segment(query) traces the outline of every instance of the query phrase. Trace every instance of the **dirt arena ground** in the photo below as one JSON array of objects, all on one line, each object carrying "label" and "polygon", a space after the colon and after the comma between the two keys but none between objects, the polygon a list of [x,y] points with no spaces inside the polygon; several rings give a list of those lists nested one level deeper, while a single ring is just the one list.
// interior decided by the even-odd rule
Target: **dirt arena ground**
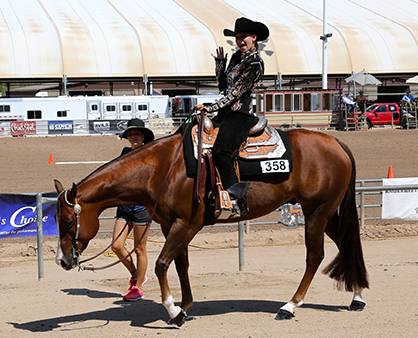
[{"label": "dirt arena ground", "polygon": [[[308,292],[304,305],[295,311],[296,317],[289,321],[274,321],[275,313],[294,293],[304,271],[305,253],[303,242],[303,226],[288,227],[278,223],[279,215],[275,213],[257,221],[267,221],[272,223],[262,225],[252,224],[245,236],[245,259],[244,271],[238,271],[237,226],[204,228],[194,239],[190,248],[190,275],[195,304],[188,312],[189,320],[180,328],[167,324],[168,316],[161,303],[159,287],[154,272],[154,264],[164,241],[158,229],[152,230],[148,247],[149,256],[148,281],[145,285],[145,300],[128,304],[121,299],[127,287],[128,273],[121,265],[98,272],[64,271],[55,265],[56,238],[45,237],[44,250],[45,263],[43,280],[38,281],[36,254],[36,238],[0,240],[0,298],[1,308],[0,335],[6,337],[59,336],[110,337],[186,337],[348,337],[416,337],[418,333],[418,304],[416,295],[418,272],[418,223],[395,220],[367,220],[362,232],[362,243],[370,280],[370,289],[363,291],[367,306],[363,312],[348,312],[347,307],[351,301],[351,294],[335,290],[332,280],[318,272]],[[118,156],[125,143],[114,136],[0,138],[1,173],[0,193],[44,192],[53,191],[53,178],[59,179],[66,188],[83,178],[101,164],[57,164],[61,162],[108,161]],[[325,131],[347,143],[357,160],[357,179],[375,179],[387,177],[388,167],[392,165],[395,177],[418,177],[418,157],[415,152],[418,131],[386,128],[377,128],[369,131],[347,132]],[[109,244],[109,233],[100,233],[91,243],[85,254],[97,253]],[[170,267],[169,282],[176,301],[180,301],[180,290],[174,267]],[[326,240],[323,267],[336,255],[335,245]],[[93,262],[96,267],[114,261],[113,257],[103,256]],[[102,229],[111,229],[113,221],[103,221]],[[55,164],[47,164],[52,152]],[[112,215],[115,210],[109,210],[107,214]]]}]

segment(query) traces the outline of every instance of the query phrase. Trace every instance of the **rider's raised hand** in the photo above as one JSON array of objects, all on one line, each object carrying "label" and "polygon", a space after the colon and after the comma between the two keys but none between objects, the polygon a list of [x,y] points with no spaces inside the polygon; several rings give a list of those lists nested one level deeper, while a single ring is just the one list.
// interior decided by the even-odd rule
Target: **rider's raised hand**
[{"label": "rider's raised hand", "polygon": [[216,49],[216,57],[214,54],[210,54],[216,59],[223,60],[226,60],[228,55],[228,53],[224,54],[224,50],[223,47],[220,46],[220,47]]}]

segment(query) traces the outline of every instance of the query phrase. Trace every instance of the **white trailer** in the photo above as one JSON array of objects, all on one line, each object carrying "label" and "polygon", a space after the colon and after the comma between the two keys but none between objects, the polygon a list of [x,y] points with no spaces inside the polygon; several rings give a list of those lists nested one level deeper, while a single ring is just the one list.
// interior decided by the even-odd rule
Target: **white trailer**
[{"label": "white trailer", "polygon": [[14,121],[18,120],[29,121],[53,121],[86,120],[128,120],[132,118],[139,118],[146,120],[157,118],[167,118],[171,117],[171,103],[168,96],[164,95],[154,96],[116,96],[90,97],[86,96],[72,97],[45,97],[23,98],[8,98],[0,99],[0,120],[5,120]]}]

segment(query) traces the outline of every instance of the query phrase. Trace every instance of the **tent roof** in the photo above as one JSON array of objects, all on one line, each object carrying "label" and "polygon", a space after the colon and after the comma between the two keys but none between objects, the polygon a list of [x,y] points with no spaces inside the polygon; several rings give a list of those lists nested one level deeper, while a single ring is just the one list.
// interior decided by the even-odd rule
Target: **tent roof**
[{"label": "tent roof", "polygon": [[[60,78],[65,74],[69,78],[138,78],[146,74],[150,77],[161,78],[181,77],[204,78],[214,76],[214,63],[211,55],[218,46],[224,46],[230,56],[235,49],[234,39],[223,37],[223,28],[233,28],[236,18],[243,16],[265,23],[269,27],[271,34],[269,39],[260,45],[267,76],[274,76],[279,72],[286,76],[319,76],[322,72],[322,42],[319,37],[323,34],[323,0],[259,0],[255,3],[250,0],[61,0],[0,0],[0,80],[45,79]],[[332,33],[327,50],[329,75],[347,75],[365,69],[374,75],[395,74],[418,74],[418,23],[414,14],[418,12],[418,3],[411,0],[332,0],[327,3],[327,32]]]}]

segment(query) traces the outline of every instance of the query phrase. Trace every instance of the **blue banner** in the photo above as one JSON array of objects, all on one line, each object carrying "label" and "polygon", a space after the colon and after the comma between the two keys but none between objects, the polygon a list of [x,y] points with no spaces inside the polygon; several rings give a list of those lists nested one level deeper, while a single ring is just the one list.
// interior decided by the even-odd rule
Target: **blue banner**
[{"label": "blue banner", "polygon": [[[13,237],[22,237],[37,236],[37,221],[36,200],[36,196],[17,194],[0,194],[0,238]],[[56,209],[56,204],[52,203],[50,204],[43,204],[42,208],[43,212],[43,236],[58,236],[58,231],[57,226],[54,218]],[[43,197],[57,197],[57,193],[47,193],[43,194]]]},{"label": "blue banner", "polygon": [[48,121],[48,134],[73,134],[74,127],[73,126],[73,121]]}]

